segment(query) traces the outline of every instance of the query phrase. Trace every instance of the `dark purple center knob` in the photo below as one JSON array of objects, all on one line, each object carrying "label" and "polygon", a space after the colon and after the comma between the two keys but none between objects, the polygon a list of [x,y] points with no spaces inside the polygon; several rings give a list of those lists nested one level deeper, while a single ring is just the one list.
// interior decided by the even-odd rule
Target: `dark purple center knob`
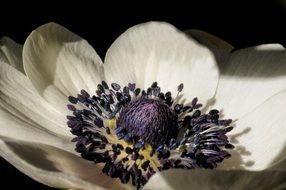
[{"label": "dark purple center knob", "polygon": [[178,117],[176,113],[166,104],[160,100],[143,98],[139,98],[130,102],[123,108],[117,121],[116,129],[116,133],[119,138],[123,139],[128,142],[134,143],[142,146],[146,143],[150,144],[154,148],[155,148],[163,144],[169,143],[172,138],[176,138],[178,131]]}]

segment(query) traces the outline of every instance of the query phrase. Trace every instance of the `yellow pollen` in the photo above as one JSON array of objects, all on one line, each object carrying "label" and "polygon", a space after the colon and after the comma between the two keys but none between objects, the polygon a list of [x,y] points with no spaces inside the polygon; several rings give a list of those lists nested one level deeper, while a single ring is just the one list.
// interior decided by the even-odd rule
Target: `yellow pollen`
[{"label": "yellow pollen", "polygon": [[109,120],[108,121],[108,125],[110,129],[114,130],[116,126],[116,119],[114,118]]},{"label": "yellow pollen", "polygon": [[152,146],[149,144],[145,144],[145,150],[148,151],[149,151],[149,154],[152,150]]},{"label": "yellow pollen", "polygon": [[152,168],[156,170],[156,168],[160,167],[161,165],[157,158],[156,159],[156,154],[155,154],[152,156],[150,156],[150,154],[152,151],[152,146],[149,144],[145,144],[145,146],[140,149],[139,154],[143,155],[145,159],[145,160],[149,160],[150,162],[150,166],[151,164]]},{"label": "yellow pollen", "polygon": [[[144,157],[144,161],[149,160],[150,162],[151,167],[156,171],[157,171],[157,168],[161,166],[161,165],[157,158],[156,154],[152,155],[154,156],[149,156],[152,151],[152,146],[149,144],[145,144],[145,146],[140,149],[139,154],[143,155]],[[116,126],[116,120],[115,118],[107,121],[107,126],[111,129],[111,133],[109,137],[111,143],[115,144],[119,143],[120,144],[126,149],[126,147],[134,148],[132,147],[135,146],[131,143],[128,143],[126,142],[122,139],[120,140],[116,138],[115,130]],[[134,162],[138,165],[139,165],[143,164],[141,162],[143,161],[139,160],[133,161],[130,159],[126,164],[130,165],[130,168]],[[118,156],[119,160],[125,157],[131,157],[131,155],[128,156],[125,152],[121,152],[120,156],[119,154]]]}]

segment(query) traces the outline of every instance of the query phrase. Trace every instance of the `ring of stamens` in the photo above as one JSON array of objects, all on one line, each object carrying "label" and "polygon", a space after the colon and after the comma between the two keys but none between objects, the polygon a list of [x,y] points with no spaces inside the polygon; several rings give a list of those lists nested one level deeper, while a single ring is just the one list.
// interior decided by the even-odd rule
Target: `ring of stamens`
[{"label": "ring of stamens", "polygon": [[[176,103],[175,99],[170,92],[163,93],[155,81],[146,91],[135,87],[137,85],[130,83],[122,88],[119,84],[112,83],[110,88],[104,80],[97,88],[96,95],[90,96],[85,90],[81,90],[77,97],[70,96],[68,100],[72,103],[66,107],[73,112],[73,116],[67,116],[68,121],[67,124],[71,129],[71,133],[77,136],[72,141],[76,142],[76,151],[80,153],[83,158],[98,163],[106,163],[102,171],[113,178],[119,178],[122,183],[126,183],[130,180],[138,189],[142,187],[155,172],[171,168],[183,168],[187,169],[200,168],[214,168],[222,161],[231,155],[225,150],[235,148],[230,144],[226,134],[233,129],[231,119],[223,120],[219,119],[219,111],[214,109],[204,114],[199,109],[203,106],[198,103],[198,99],[194,98],[189,104],[185,105]],[[178,85],[178,95],[183,89],[183,84]]]}]

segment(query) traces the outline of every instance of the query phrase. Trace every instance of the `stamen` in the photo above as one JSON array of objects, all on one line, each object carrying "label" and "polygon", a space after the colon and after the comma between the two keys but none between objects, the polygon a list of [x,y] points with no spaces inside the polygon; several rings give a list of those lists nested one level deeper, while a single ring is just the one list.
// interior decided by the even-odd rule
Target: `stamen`
[{"label": "stamen", "polygon": [[177,89],[177,96],[173,98],[171,92],[162,92],[156,81],[146,90],[142,90],[136,87],[136,83],[130,83],[126,86],[121,87],[118,83],[112,83],[110,89],[106,82],[102,80],[102,83],[97,85],[96,95],[92,96],[84,90],[81,90],[77,97],[70,96],[68,99],[71,104],[67,105],[68,109],[74,114],[71,116],[67,116],[68,121],[67,124],[71,129],[71,133],[77,136],[71,141],[75,142],[75,150],[81,154],[82,158],[98,163],[105,163],[102,172],[113,178],[119,178],[123,184],[131,180],[133,185],[140,189],[155,172],[172,168],[183,168],[187,169],[202,168],[214,168],[225,159],[229,158],[230,154],[225,150],[235,148],[230,143],[226,134],[234,128],[231,126],[232,120],[221,120],[219,111],[214,109],[204,114],[200,109],[203,105],[198,103],[198,98],[195,98],[187,105],[180,103],[177,98],[184,88],[184,84],[180,84]]}]

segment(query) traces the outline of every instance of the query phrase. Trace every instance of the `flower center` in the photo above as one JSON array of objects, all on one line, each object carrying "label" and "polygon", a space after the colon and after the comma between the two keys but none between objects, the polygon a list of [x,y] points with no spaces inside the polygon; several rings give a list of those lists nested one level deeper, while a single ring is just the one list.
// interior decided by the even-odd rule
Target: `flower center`
[{"label": "flower center", "polygon": [[90,96],[85,90],[81,90],[77,97],[69,96],[70,104],[66,105],[73,115],[67,117],[68,121],[67,124],[71,129],[71,133],[77,136],[71,141],[76,142],[76,146],[75,150],[81,154],[82,158],[98,163],[105,163],[102,172],[113,178],[119,178],[123,184],[131,180],[133,185],[139,189],[143,187],[154,173],[171,168],[182,168],[186,169],[203,168],[208,168],[212,169],[225,159],[229,158],[230,154],[227,150],[235,147],[230,143],[226,134],[233,129],[231,119],[221,120],[219,111],[215,109],[211,110],[207,113],[203,113],[200,109],[203,105],[198,103],[198,99],[196,98],[186,104],[181,104],[177,98],[183,89],[184,85],[180,84],[177,89],[177,95],[173,98],[171,92],[163,93],[155,81],[146,91],[140,89],[133,83],[123,87],[116,83],[112,83],[110,88],[104,80],[97,87],[96,95]]},{"label": "flower center", "polygon": [[135,143],[138,148],[143,146],[146,143],[150,144],[153,148],[157,148],[160,144],[164,144],[169,143],[172,138],[176,138],[178,133],[178,127],[177,116],[173,110],[166,104],[160,100],[144,98],[140,98],[130,102],[123,108],[117,121],[116,133],[119,139],[124,138],[125,141]]}]

